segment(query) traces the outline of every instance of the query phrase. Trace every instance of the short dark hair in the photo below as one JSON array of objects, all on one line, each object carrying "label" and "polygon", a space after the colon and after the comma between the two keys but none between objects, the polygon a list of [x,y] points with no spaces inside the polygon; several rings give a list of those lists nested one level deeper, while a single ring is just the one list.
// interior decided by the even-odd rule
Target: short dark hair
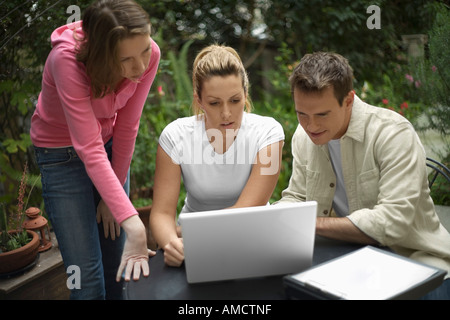
[{"label": "short dark hair", "polygon": [[301,59],[299,63],[294,69],[289,79],[291,87],[291,93],[293,94],[295,89],[308,93],[320,93],[325,89],[332,86],[334,94],[340,106],[344,99],[353,88],[353,71],[346,58],[336,53],[322,52],[315,52],[317,53],[307,54]]}]

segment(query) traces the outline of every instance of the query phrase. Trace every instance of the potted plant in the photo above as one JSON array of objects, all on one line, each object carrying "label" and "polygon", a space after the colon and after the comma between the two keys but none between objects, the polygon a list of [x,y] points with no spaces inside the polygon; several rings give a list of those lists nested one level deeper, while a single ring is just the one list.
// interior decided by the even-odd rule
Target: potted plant
[{"label": "potted plant", "polygon": [[[25,165],[19,189],[18,203],[17,210],[11,213],[8,220],[4,204],[1,204],[0,217],[0,275],[10,275],[31,265],[37,260],[40,241],[38,234],[33,231],[23,229],[22,224],[25,216],[24,207],[24,198],[27,175],[26,177],[27,165]],[[32,191],[33,185],[30,191]]]}]

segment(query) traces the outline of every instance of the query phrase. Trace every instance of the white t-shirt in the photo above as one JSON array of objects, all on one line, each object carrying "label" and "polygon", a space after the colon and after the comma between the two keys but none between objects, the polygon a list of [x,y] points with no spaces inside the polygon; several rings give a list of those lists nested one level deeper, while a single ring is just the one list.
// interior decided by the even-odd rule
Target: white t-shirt
[{"label": "white t-shirt", "polygon": [[282,126],[272,118],[244,112],[242,123],[234,142],[224,154],[216,153],[208,140],[203,119],[195,116],[177,119],[168,125],[163,131],[159,139],[159,143],[162,148],[171,158],[173,162],[181,166],[182,177],[186,191],[186,198],[182,212],[191,212],[222,209],[234,205],[246,184],[251,172],[252,166],[255,162],[257,153],[266,146],[284,140],[284,132]]}]

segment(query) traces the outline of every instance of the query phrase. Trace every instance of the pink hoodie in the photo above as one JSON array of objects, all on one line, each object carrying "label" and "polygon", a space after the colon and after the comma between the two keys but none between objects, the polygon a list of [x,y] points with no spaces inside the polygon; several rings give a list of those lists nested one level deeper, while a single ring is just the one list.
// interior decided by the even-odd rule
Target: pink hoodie
[{"label": "pink hoodie", "polygon": [[[123,189],[128,169],[130,165],[143,107],[156,74],[160,58],[160,49],[152,39],[151,58],[149,66],[137,84],[126,79],[117,91],[97,100],[91,97],[90,83],[84,64],[76,60],[75,53],[76,42],[73,36],[74,31],[81,37],[82,33],[80,21],[57,29],[51,35],[52,50],[47,59],[43,73],[42,88],[32,120],[30,133],[33,144],[38,147],[56,147],[73,146],[84,164],[90,178],[119,224],[124,220],[137,213]],[[112,166],[108,160],[104,145],[113,136]]]}]

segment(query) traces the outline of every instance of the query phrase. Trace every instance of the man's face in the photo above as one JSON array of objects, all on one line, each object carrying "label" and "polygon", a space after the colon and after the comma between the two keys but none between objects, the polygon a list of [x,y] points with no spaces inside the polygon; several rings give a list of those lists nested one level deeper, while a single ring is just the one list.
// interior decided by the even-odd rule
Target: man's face
[{"label": "man's face", "polygon": [[306,93],[298,89],[294,89],[294,96],[295,108],[299,122],[314,144],[319,145],[327,144],[331,140],[339,139],[344,135],[347,130],[350,119],[354,98],[354,92],[350,91],[343,101],[342,105],[339,104],[333,92],[333,87],[329,87],[319,93]]}]

